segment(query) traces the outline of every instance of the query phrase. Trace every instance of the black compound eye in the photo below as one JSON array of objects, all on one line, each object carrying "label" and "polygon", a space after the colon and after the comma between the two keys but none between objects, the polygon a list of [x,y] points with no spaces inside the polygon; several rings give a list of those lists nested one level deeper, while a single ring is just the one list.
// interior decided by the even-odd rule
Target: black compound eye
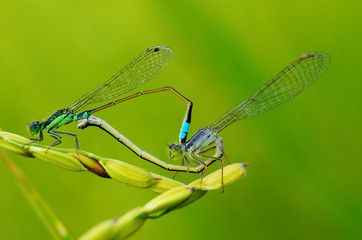
[{"label": "black compound eye", "polygon": [[31,122],[29,126],[30,128],[34,128],[38,126],[39,125],[39,121],[35,121]]},{"label": "black compound eye", "polygon": [[160,49],[161,48],[157,47],[154,49],[154,52],[158,52]]},{"label": "black compound eye", "polygon": [[169,150],[178,150],[179,149],[179,145],[175,143],[173,143],[169,145]]}]

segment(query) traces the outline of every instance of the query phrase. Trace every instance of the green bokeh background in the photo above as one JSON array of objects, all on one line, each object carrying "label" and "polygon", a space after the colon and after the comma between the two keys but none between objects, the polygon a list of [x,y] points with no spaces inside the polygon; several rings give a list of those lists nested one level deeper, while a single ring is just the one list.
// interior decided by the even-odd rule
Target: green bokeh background
[{"label": "green bokeh background", "polygon": [[[250,1],[141,1],[71,1],[35,0],[31,1],[0,1],[0,126],[3,130],[27,136],[26,124],[34,120],[42,120],[58,109],[69,105],[79,97],[107,79],[149,46],[162,45],[171,47],[175,53],[172,62],[163,73],[137,90],[143,90],[172,85],[195,103],[191,133],[210,124],[226,111],[246,98],[265,82],[302,54],[314,51],[324,51],[330,54],[332,61],[330,68],[317,83],[297,98],[275,110],[253,119],[235,123],[220,134],[224,141],[225,150],[232,162],[249,162],[248,173],[243,180],[227,188],[224,193],[212,192],[193,204],[156,220],[149,220],[132,239],[361,239],[362,225],[361,88],[361,39],[361,1],[268,1],[264,0]],[[97,223],[105,219],[121,215],[153,198],[155,194],[149,191],[137,189],[87,173],[72,173],[35,159],[29,159],[11,154],[14,161],[23,169],[58,215],[77,237]],[[95,116],[103,118],[147,152],[166,160],[166,145],[177,140],[186,105],[168,92],[143,97],[101,112]],[[25,199],[4,164],[0,164],[1,197],[0,202],[0,239],[50,239],[51,236]],[[103,156],[119,159],[167,176],[172,174],[141,160],[127,149],[98,129],[77,130],[75,124],[70,124],[62,130],[78,133],[81,148]],[[73,139],[65,137],[62,147],[74,147]],[[184,175],[179,173],[177,180],[183,181]],[[217,163],[208,172],[218,168]],[[52,141],[47,137],[45,143]]]}]

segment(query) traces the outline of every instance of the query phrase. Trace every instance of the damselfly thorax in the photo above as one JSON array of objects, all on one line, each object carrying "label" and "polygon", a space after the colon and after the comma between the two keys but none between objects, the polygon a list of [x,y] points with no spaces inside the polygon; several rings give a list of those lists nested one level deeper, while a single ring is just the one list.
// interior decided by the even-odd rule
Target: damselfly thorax
[{"label": "damselfly thorax", "polygon": [[212,130],[207,127],[206,127],[199,130],[185,143],[187,144],[181,145],[181,149],[185,148],[183,150],[190,154],[194,153],[196,154],[208,147],[214,144],[217,138],[217,134],[215,130]]}]

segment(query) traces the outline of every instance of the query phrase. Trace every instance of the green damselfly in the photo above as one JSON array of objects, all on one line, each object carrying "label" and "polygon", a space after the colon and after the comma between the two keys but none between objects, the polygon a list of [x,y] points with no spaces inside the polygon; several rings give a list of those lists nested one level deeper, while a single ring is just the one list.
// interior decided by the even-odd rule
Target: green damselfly
[{"label": "green damselfly", "polygon": [[77,152],[79,148],[78,139],[75,133],[55,131],[59,128],[72,122],[87,118],[96,112],[122,102],[142,95],[170,90],[188,105],[186,115],[191,115],[192,107],[192,102],[190,101],[170,86],[139,92],[129,96],[92,109],[81,112],[82,109],[90,104],[107,101],[120,96],[138,87],[151,79],[168,65],[173,56],[173,51],[169,48],[162,46],[155,46],[149,48],[138,56],[132,61],[103,84],[83,96],[67,108],[59,110],[42,122],[34,121],[29,125],[29,130],[32,135],[39,133],[39,139],[35,141],[26,144],[33,144],[43,140],[43,130],[57,140],[47,148],[49,149],[61,143],[61,138],[60,134],[70,135],[75,137],[76,148]]}]

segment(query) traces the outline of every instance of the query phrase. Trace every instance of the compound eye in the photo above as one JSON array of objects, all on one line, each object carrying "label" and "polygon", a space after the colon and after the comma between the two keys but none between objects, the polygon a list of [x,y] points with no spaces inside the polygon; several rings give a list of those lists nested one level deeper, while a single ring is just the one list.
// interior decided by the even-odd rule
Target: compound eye
[{"label": "compound eye", "polygon": [[174,144],[170,144],[168,147],[169,152],[168,153],[170,159],[174,159],[175,158],[179,155],[181,151],[180,149],[180,145],[176,143],[172,143]]},{"label": "compound eye", "polygon": [[169,145],[169,149],[170,151],[175,150],[176,150],[176,151],[180,149],[180,148],[179,144],[174,143]]},{"label": "compound eye", "polygon": [[30,123],[29,128],[31,134],[33,135],[38,133],[40,129],[40,126],[39,121],[32,121],[34,122]]}]

